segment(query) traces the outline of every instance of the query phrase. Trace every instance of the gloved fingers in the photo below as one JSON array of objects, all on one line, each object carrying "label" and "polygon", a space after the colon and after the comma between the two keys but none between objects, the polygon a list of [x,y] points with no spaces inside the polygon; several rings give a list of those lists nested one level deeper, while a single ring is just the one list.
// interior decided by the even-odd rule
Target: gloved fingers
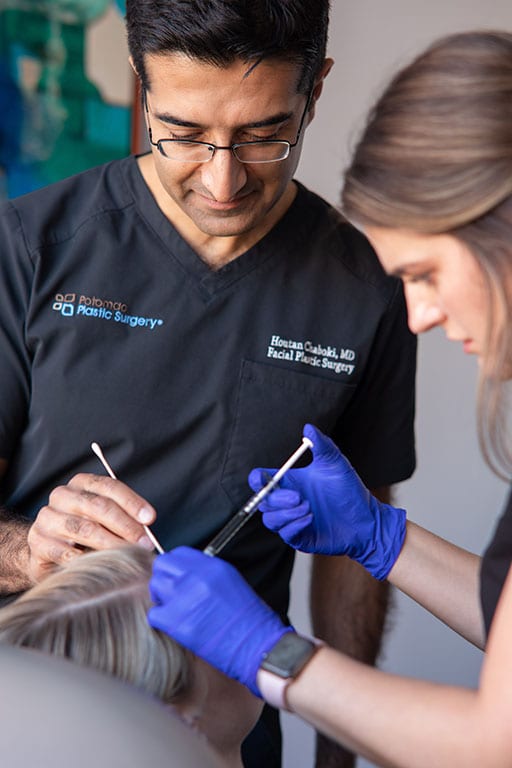
[{"label": "gloved fingers", "polygon": [[152,574],[149,584],[149,590],[152,601],[156,604],[160,603],[169,596],[183,572],[183,567],[180,563],[180,559],[175,557],[175,550],[159,555],[155,559],[153,563]]},{"label": "gloved fingers", "polygon": [[312,450],[314,461],[320,460],[324,463],[336,463],[341,461],[351,466],[332,440],[321,432],[319,429],[310,424],[305,424],[303,431],[303,435],[312,441],[313,445]]},{"label": "gloved fingers", "polygon": [[302,496],[298,491],[290,489],[276,487],[260,504],[259,508],[261,512],[265,512],[282,509],[295,508],[304,501]]},{"label": "gloved fingers", "polygon": [[163,591],[163,585],[162,580],[158,580],[153,576],[150,580],[148,587],[151,600],[154,605],[159,605],[163,602],[164,596],[168,594],[173,588],[172,581],[169,585],[168,590]]},{"label": "gloved fingers", "polygon": [[[168,579],[158,580],[153,576],[150,582],[150,594],[154,604],[148,611],[148,619],[150,624],[158,629],[169,631],[170,626],[179,629],[189,613],[192,605],[196,610],[201,602],[197,599],[195,584],[192,590],[188,587],[185,593],[181,580],[176,582]],[[208,605],[208,595],[206,601]]]},{"label": "gloved fingers", "polygon": [[[169,596],[173,590],[177,590],[186,581],[194,582],[194,587],[198,598],[203,595],[204,589],[202,585],[206,582],[212,590],[215,584],[222,583],[235,569],[226,562],[217,558],[213,558],[191,547],[181,546],[156,557],[153,566],[153,571],[149,585],[150,595],[156,604],[169,600]],[[190,584],[187,588],[191,588]]]},{"label": "gloved fingers", "polygon": [[275,475],[278,469],[254,468],[250,473],[248,477],[248,482],[250,486],[254,492],[259,492],[269,481],[269,479]]},{"label": "gloved fingers", "polygon": [[172,617],[169,616],[169,604],[164,603],[160,605],[151,606],[147,613],[147,619],[150,626],[165,633],[173,638],[182,645],[187,645],[187,632],[191,621],[188,612],[179,608],[173,604],[172,609]]},{"label": "gloved fingers", "polygon": [[277,532],[284,542],[293,548],[300,551],[309,553],[316,552],[314,540],[312,537],[312,521],[313,517],[311,513],[307,513],[303,518],[296,519],[281,527]]},{"label": "gloved fingers", "polygon": [[282,528],[280,532],[281,537],[288,545],[296,550],[308,553],[313,553],[317,550],[310,534],[311,528],[312,515],[310,514],[300,520],[297,520]]},{"label": "gloved fingers", "polygon": [[267,528],[282,535],[282,532],[285,527],[296,524],[297,528],[301,530],[306,526],[311,524],[313,518],[308,501],[303,501],[302,503],[292,508],[265,511],[262,515],[262,521]]},{"label": "gloved fingers", "polygon": [[[147,616],[149,624],[154,628],[169,634],[169,624],[165,605],[154,605],[148,610]],[[174,633],[173,636],[177,639]]]},{"label": "gloved fingers", "polygon": [[171,551],[157,556],[153,562],[152,575],[149,585],[151,596],[154,602],[160,602],[162,590],[167,595],[187,572],[194,569],[195,556],[201,553],[188,547],[179,547]]},{"label": "gloved fingers", "polygon": [[204,558],[205,556],[201,551],[187,546],[181,546],[175,548],[168,552],[157,556],[154,561],[153,566],[153,573],[173,577],[181,576],[188,571],[195,568]]}]

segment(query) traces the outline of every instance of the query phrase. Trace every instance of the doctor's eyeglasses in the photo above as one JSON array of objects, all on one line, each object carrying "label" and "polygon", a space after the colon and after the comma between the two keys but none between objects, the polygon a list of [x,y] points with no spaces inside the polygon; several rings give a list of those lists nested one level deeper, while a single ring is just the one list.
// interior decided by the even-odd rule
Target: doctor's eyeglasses
[{"label": "doctor's eyeglasses", "polygon": [[214,156],[217,150],[230,150],[240,163],[270,163],[284,160],[289,156],[291,149],[298,144],[311,101],[312,93],[309,93],[296,135],[295,141],[264,139],[247,142],[236,143],[226,146],[220,146],[207,142],[184,139],[161,139],[155,142],[153,138],[149,120],[150,114],[145,90],[143,96],[146,114],[149,140],[151,145],[157,147],[160,153],[168,159],[179,162],[202,163],[210,161]]}]

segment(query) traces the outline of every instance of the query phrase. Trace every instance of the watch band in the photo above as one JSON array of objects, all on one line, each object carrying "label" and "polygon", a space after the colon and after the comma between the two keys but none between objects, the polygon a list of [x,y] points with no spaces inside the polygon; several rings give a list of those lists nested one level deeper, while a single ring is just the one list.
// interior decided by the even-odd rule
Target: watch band
[{"label": "watch band", "polygon": [[[264,659],[258,671],[256,681],[261,694],[265,701],[274,707],[290,711],[286,699],[286,691],[289,685],[294,681],[316,652],[323,642],[315,638],[290,633],[280,640]],[[300,643],[299,658],[297,662],[293,657],[288,659],[290,666],[280,667],[280,664],[275,662],[275,656],[279,657],[279,645],[283,642],[288,643],[295,638]]]},{"label": "watch band", "polygon": [[265,701],[272,706],[278,709],[283,709],[289,711],[286,700],[285,692],[287,687],[294,678],[283,678],[260,667],[257,674],[256,682],[262,696]]}]

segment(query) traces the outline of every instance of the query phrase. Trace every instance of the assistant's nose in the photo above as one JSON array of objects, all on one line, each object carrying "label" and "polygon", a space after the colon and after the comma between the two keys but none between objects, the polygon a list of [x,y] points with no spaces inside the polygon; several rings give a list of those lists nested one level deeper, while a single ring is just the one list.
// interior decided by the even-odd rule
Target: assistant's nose
[{"label": "assistant's nose", "polygon": [[408,318],[408,324],[412,333],[417,334],[422,333],[442,324],[447,319],[441,308],[435,302],[423,300],[415,300],[407,296]]},{"label": "assistant's nose", "polygon": [[228,202],[233,199],[244,186],[247,180],[247,170],[244,164],[237,160],[233,153],[230,149],[217,149],[214,154],[212,159],[201,166],[202,180],[203,185],[217,202]]}]

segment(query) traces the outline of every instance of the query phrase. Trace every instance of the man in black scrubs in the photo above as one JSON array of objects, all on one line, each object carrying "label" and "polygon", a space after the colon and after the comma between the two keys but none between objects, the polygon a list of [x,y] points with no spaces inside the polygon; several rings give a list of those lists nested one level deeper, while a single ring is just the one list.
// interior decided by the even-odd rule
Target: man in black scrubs
[{"label": "man in black scrubs", "polygon": [[[149,523],[165,550],[182,543],[202,548],[251,493],[246,478],[251,467],[280,465],[299,444],[304,422],[311,422],[330,435],[350,459],[367,485],[386,501],[390,485],[410,476],[414,468],[414,398],[415,340],[408,330],[400,283],[385,276],[367,242],[326,203],[294,180],[303,138],[332,62],[325,58],[328,0],[158,2],[149,0],[127,2],[128,39],[134,69],[141,82],[151,153],[110,163],[7,204],[0,210],[0,468],[3,472],[0,583],[4,594],[22,590],[56,564],[79,555],[83,548],[103,549],[127,540],[150,546],[142,524]],[[315,633],[353,655],[374,662],[386,611],[386,588],[345,558],[317,558],[313,566],[312,605]],[[223,552],[273,608],[286,615],[294,553],[255,517]],[[279,737],[270,733],[246,751],[246,765],[279,766]],[[351,757],[322,741],[317,765],[351,765]],[[121,480],[105,477],[89,447],[96,440]]]}]

